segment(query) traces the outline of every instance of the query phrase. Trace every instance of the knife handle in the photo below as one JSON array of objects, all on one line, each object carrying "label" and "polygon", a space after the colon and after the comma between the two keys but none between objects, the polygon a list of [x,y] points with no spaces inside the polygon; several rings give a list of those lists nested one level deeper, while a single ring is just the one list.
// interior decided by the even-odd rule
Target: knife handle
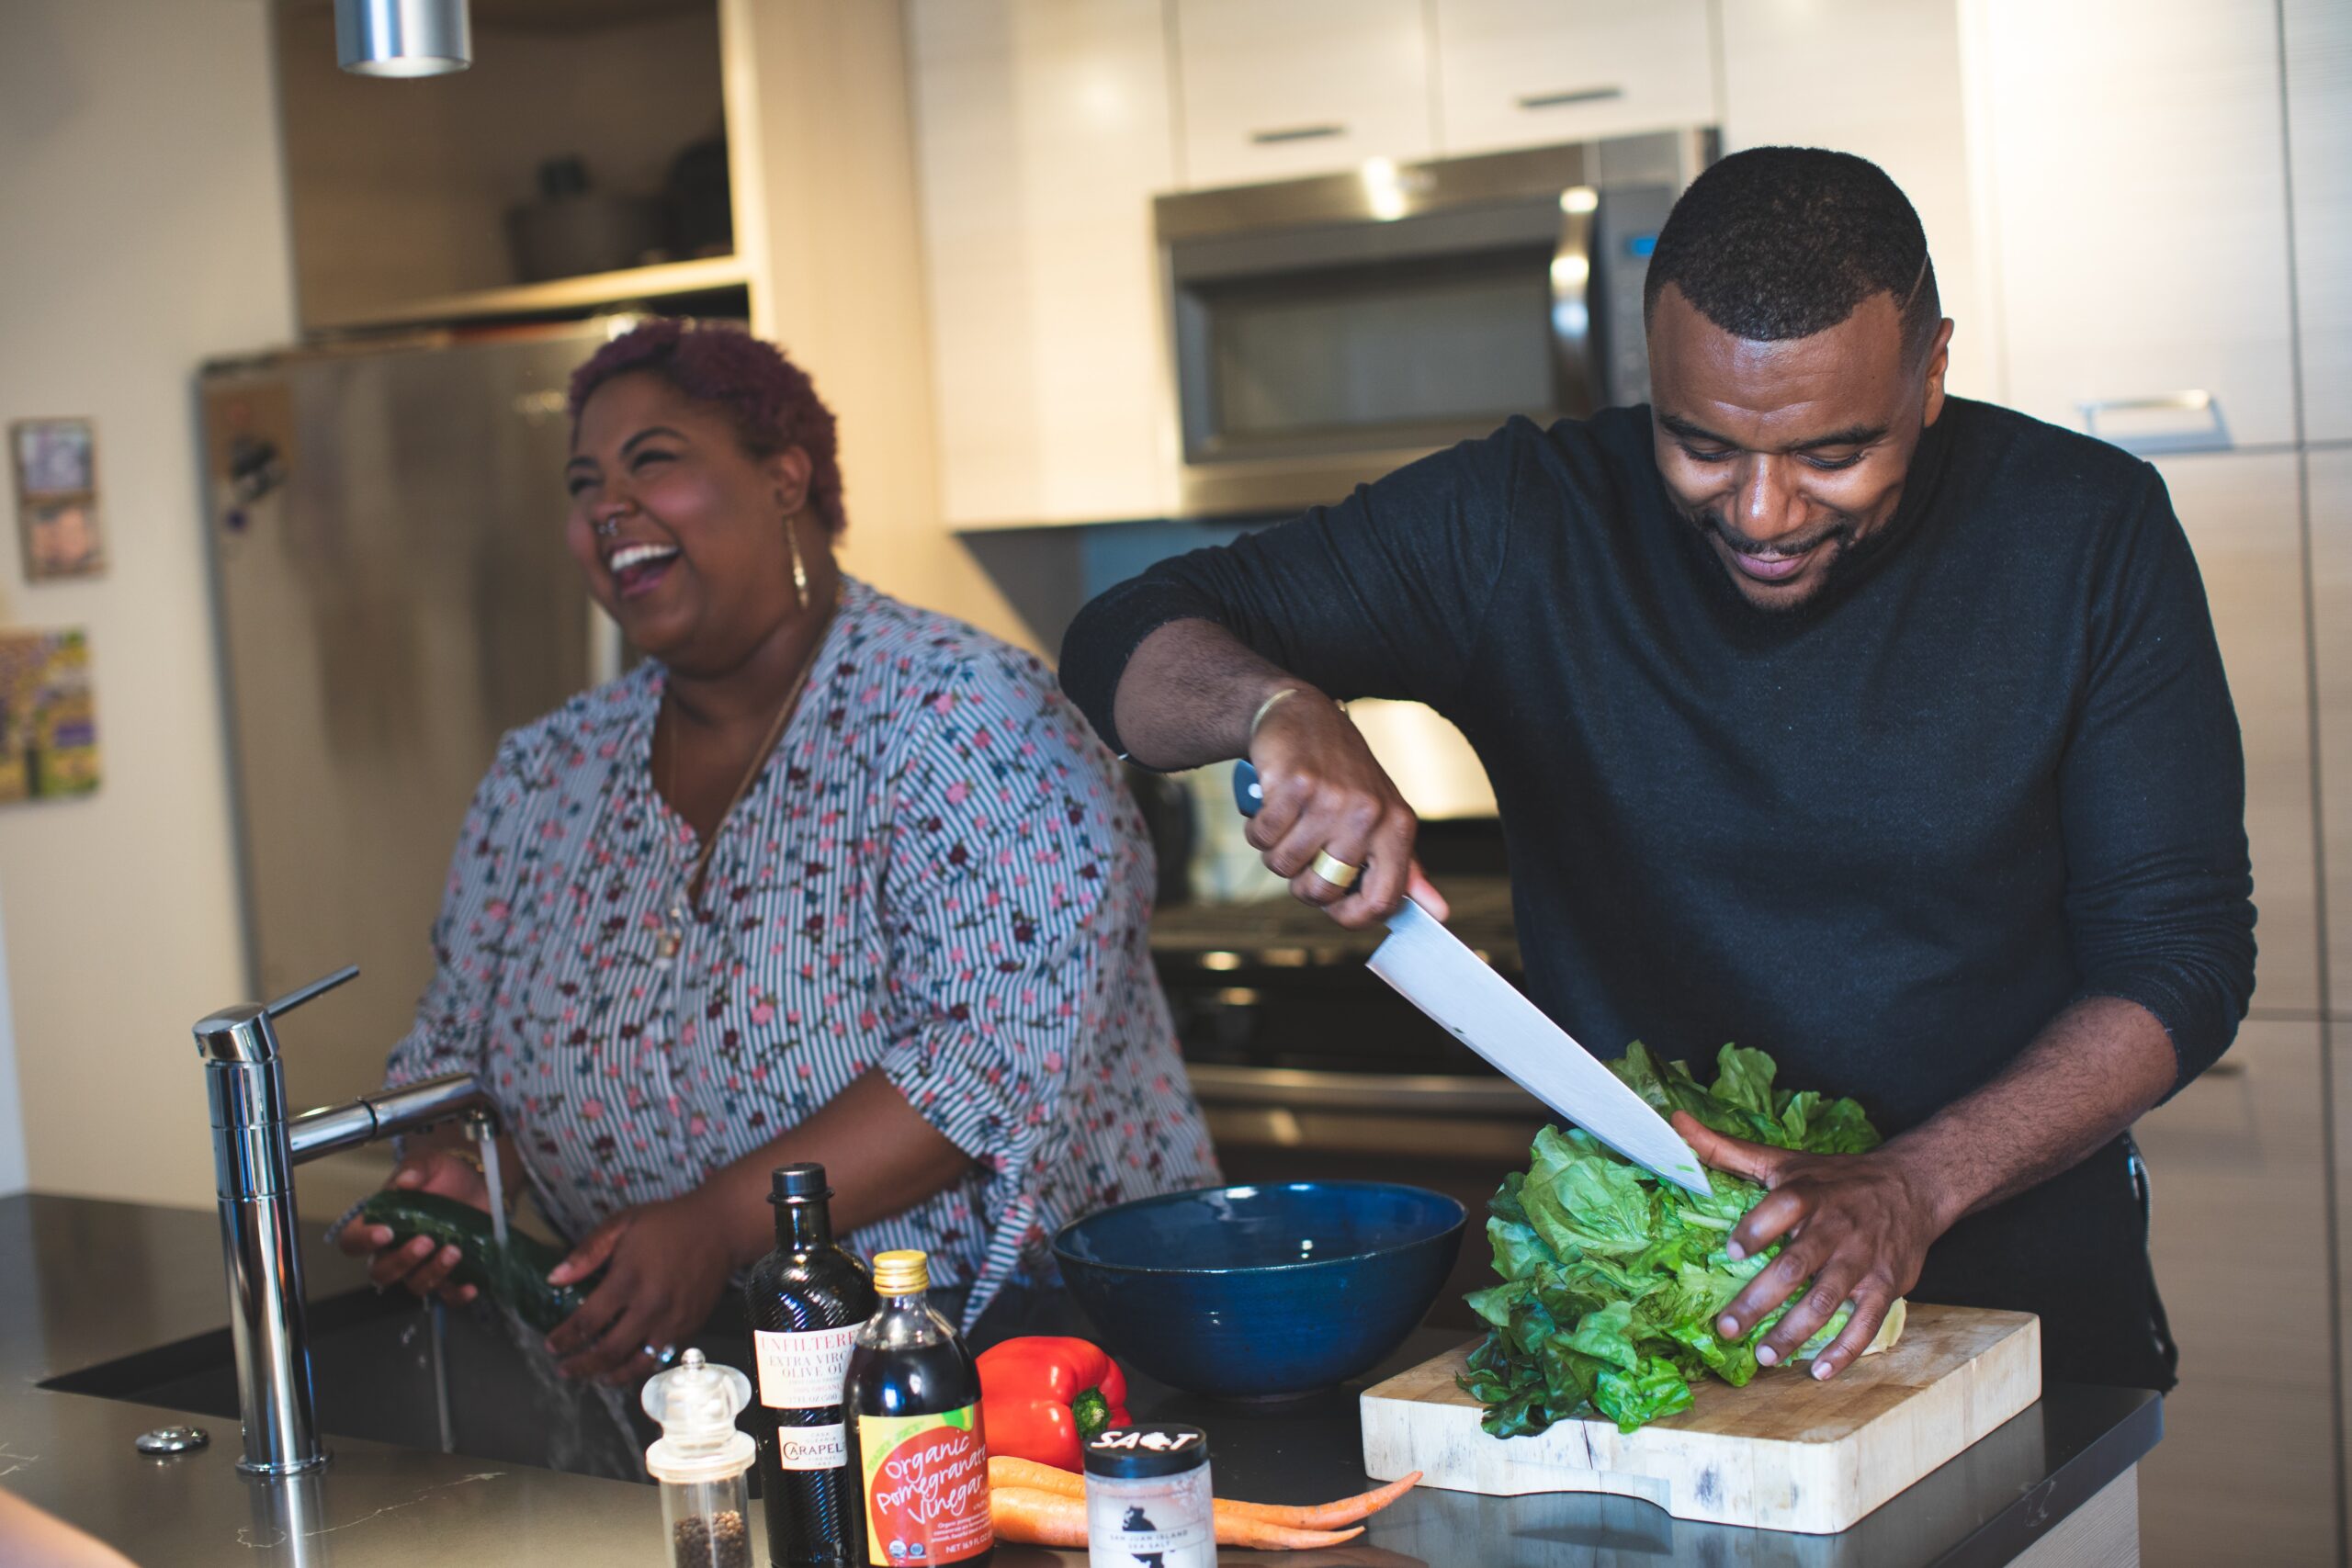
[{"label": "knife handle", "polygon": [[[1254,817],[1262,805],[1263,795],[1260,778],[1252,763],[1245,759],[1235,761],[1231,778],[1231,787],[1236,806],[1244,817]],[[1408,922],[1417,918],[1443,929],[1443,925],[1422,906],[1408,897],[1396,911],[1383,921],[1393,932],[1401,922]]]},{"label": "knife handle", "polygon": [[1254,817],[1262,806],[1263,793],[1257,771],[1250,761],[1242,759],[1235,762],[1231,776],[1231,785],[1236,806],[1244,817]]}]

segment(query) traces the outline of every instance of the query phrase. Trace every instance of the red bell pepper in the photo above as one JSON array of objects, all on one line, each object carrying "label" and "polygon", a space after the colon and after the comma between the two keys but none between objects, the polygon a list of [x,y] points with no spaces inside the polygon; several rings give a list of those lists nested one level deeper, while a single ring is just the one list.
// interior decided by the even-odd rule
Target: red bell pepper
[{"label": "red bell pepper", "polygon": [[1130,1425],[1125,1376],[1102,1349],[1085,1339],[1061,1337],[1025,1337],[1007,1340],[980,1354],[977,1362],[982,1393],[982,1419],[990,1455],[1024,1459],[1072,1472],[1081,1470],[1081,1444],[1105,1428]]}]

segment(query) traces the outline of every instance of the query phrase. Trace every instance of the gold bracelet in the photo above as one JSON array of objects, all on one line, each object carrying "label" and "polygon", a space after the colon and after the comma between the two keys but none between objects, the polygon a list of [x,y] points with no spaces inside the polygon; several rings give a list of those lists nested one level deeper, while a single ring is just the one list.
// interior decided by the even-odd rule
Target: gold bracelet
[{"label": "gold bracelet", "polygon": [[1249,728],[1248,738],[1252,743],[1259,728],[1271,711],[1283,700],[1298,694],[1300,688],[1295,686],[1281,689],[1272,694],[1261,704],[1254,713]]}]

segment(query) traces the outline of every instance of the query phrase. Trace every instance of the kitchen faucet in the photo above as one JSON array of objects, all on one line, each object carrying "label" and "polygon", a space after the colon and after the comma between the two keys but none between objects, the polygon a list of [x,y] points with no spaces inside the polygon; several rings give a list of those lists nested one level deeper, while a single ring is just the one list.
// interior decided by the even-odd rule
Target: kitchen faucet
[{"label": "kitchen faucet", "polygon": [[319,1439],[306,1326],[304,1287],[291,1169],[306,1160],[461,1116],[495,1128],[495,1108],[473,1074],[434,1077],[288,1117],[274,1019],[357,976],[351,965],[266,1004],[232,1006],[200,1020],[192,1029],[206,1067],[216,1167],[216,1183],[243,1427],[242,1471],[274,1475],[296,1473],[322,1465],[328,1457]]}]

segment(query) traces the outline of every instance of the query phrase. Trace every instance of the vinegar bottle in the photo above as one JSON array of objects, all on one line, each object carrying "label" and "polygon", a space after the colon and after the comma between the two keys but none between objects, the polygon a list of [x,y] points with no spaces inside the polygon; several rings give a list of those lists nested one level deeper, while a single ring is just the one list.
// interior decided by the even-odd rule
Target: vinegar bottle
[{"label": "vinegar bottle", "polygon": [[925,1254],[910,1250],[879,1253],[873,1261],[879,1308],[855,1337],[842,1397],[851,1469],[860,1486],[865,1542],[863,1562],[874,1568],[987,1562],[994,1551],[979,1380],[973,1357],[955,1329],[927,1304],[928,1275]]},{"label": "vinegar bottle", "polygon": [[862,1504],[847,1448],[841,1402],[853,1340],[876,1303],[865,1266],[833,1241],[828,1206],[831,1194],[822,1165],[804,1162],[777,1168],[771,1179],[777,1247],[753,1268],[744,1286],[759,1375],[761,1483],[771,1568],[844,1568],[860,1561],[855,1520]]}]

